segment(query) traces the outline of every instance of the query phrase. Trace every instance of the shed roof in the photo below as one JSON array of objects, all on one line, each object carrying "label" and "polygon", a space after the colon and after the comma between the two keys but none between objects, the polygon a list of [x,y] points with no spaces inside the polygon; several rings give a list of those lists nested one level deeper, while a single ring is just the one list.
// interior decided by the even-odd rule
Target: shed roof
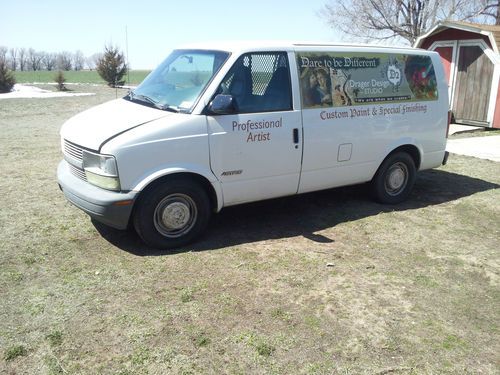
[{"label": "shed roof", "polygon": [[500,49],[500,25],[479,24],[461,21],[446,21],[440,23],[435,26],[425,34],[419,37],[416,41],[414,45],[416,47],[420,47],[425,39],[431,36],[439,33],[447,29],[456,29],[470,32],[484,35],[488,37],[495,53],[499,53]]}]

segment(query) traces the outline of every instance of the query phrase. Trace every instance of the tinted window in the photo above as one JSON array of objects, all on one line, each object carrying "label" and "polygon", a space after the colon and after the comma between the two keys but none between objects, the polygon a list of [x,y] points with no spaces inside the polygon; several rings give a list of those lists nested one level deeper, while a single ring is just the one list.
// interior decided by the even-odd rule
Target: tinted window
[{"label": "tinted window", "polygon": [[288,61],[286,53],[249,53],[241,56],[236,62],[226,76],[218,89],[217,93],[232,95],[238,112],[243,113],[275,111],[292,110],[292,104],[290,78]]}]

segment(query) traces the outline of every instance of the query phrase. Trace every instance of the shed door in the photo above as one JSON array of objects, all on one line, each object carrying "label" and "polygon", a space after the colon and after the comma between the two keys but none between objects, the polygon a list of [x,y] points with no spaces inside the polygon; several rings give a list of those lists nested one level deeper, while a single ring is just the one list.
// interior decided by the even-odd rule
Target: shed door
[{"label": "shed door", "polygon": [[488,125],[487,119],[493,72],[493,64],[479,46],[459,46],[457,70],[453,104],[452,108],[456,122],[473,123],[480,125]]},{"label": "shed door", "polygon": [[433,50],[439,53],[445,71],[445,75],[448,83],[448,86],[451,86],[451,80],[450,76],[451,72],[451,68],[453,57],[453,47],[451,46],[445,46],[441,47],[437,47]]}]

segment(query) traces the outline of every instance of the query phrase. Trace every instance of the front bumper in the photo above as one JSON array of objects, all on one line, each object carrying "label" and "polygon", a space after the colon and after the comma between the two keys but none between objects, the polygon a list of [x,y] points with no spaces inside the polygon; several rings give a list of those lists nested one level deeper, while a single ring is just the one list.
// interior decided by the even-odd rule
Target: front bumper
[{"label": "front bumper", "polygon": [[73,204],[85,212],[94,219],[107,225],[119,229],[126,229],[128,225],[137,193],[132,191],[125,193],[105,190],[90,184],[78,178],[71,173],[67,162],[63,160],[60,163],[57,170],[57,175],[59,186],[68,200]]}]

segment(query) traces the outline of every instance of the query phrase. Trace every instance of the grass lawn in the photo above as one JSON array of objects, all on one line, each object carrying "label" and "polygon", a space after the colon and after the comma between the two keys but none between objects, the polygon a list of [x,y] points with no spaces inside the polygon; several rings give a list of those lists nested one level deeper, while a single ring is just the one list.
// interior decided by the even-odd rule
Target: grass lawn
[{"label": "grass lawn", "polygon": [[[55,77],[58,71],[16,71],[14,73],[17,83],[50,83],[55,82]],[[101,84],[106,84],[106,82],[100,77],[96,71],[64,71],[63,73],[67,83],[78,83]],[[131,70],[128,76],[125,76],[126,84],[128,83],[137,85],[151,72],[147,70]]]},{"label": "grass lawn", "polygon": [[42,99],[10,99],[0,101],[0,158],[2,205],[0,212],[0,374],[490,374],[499,374],[500,333],[499,245],[500,241],[500,163],[452,155],[447,166],[420,173],[409,201],[395,207],[371,202],[364,186],[349,187],[229,208],[214,217],[206,235],[194,245],[169,254],[145,247],[133,232],[120,232],[92,223],[86,215],[68,203],[58,189],[55,172],[61,156],[58,130],[63,122],[77,112],[115,97],[115,90],[102,86],[69,86],[74,90],[97,92],[95,96]]}]

